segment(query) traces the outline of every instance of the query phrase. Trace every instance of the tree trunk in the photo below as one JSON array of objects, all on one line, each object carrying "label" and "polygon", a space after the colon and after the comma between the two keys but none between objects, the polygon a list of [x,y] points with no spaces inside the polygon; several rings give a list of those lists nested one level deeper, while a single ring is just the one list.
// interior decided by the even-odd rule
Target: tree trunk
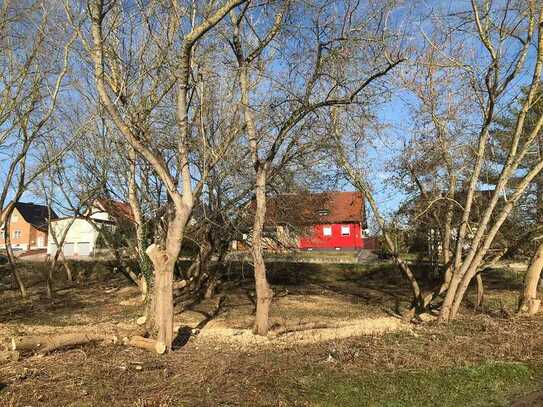
[{"label": "tree trunk", "polygon": [[256,208],[252,236],[252,252],[254,267],[254,271],[256,290],[256,315],[254,327],[254,334],[266,336],[269,328],[269,313],[273,295],[272,291],[267,280],[266,272],[266,268],[263,256],[262,237],[266,211],[266,173],[264,169],[258,168],[256,176]]},{"label": "tree trunk", "polygon": [[66,259],[63,253],[61,255],[61,260],[64,268],[66,272],[67,281],[71,283],[72,281],[73,283],[73,274],[71,268]]},{"label": "tree trunk", "polygon": [[145,252],[145,241],[144,218],[138,196],[137,182],[136,178],[137,174],[137,153],[133,147],[129,145],[128,153],[130,165],[130,170],[128,182],[128,197],[134,220],[134,225],[136,237],[136,253],[141,274],[139,278],[138,286],[142,293],[142,299],[146,301],[150,292],[150,287],[152,284],[152,273],[149,272],[149,261]]},{"label": "tree trunk", "polygon": [[543,267],[543,242],[541,242],[536,251],[532,259],[525,275],[523,292],[521,298],[518,312],[532,315],[538,312],[541,300],[537,299],[537,289]]},{"label": "tree trunk", "polygon": [[448,322],[451,314],[451,311],[455,296],[457,290],[461,280],[461,276],[454,272],[450,281],[445,297],[444,301],[441,307],[440,313],[438,318],[438,322],[443,323]]},{"label": "tree trunk", "polygon": [[26,288],[23,281],[18,269],[16,267],[11,261],[10,264],[11,272],[18,287],[22,298],[26,298],[27,297],[27,293]]},{"label": "tree trunk", "polygon": [[53,297],[53,292],[52,277],[52,273],[49,273],[49,274],[46,279],[46,295],[47,299],[52,299]]},{"label": "tree trunk", "polygon": [[477,292],[476,309],[481,309],[483,303],[484,295],[484,285],[481,273],[480,271],[476,276],[477,288]]},{"label": "tree trunk", "polygon": [[[460,278],[460,282],[454,294],[454,301],[450,310],[449,319],[455,318],[464,295],[471,280],[476,274],[496,235],[505,221],[508,217],[514,206],[520,198],[534,177],[538,175],[543,169],[543,161],[531,169],[518,185],[516,190],[499,213],[495,221],[479,249],[474,252],[474,256],[465,260],[466,264],[462,264],[462,268],[459,273]],[[465,266],[467,271],[462,272]],[[543,125],[543,115],[541,118]]]},{"label": "tree trunk", "polygon": [[22,298],[27,298],[27,292],[24,283],[15,263],[13,251],[11,245],[9,233],[10,228],[9,225],[9,217],[11,216],[11,212],[7,215],[5,229],[5,234],[6,254],[8,261],[10,271],[19,289]]},{"label": "tree trunk", "polygon": [[215,294],[217,287],[219,283],[219,280],[217,276],[214,275],[209,278],[205,291],[204,296],[205,299],[211,299]]},{"label": "tree trunk", "polygon": [[152,336],[156,336],[158,331],[158,327],[156,323],[155,314],[156,316],[154,296],[155,288],[155,283],[154,278],[152,284],[148,289],[148,294],[146,298],[145,307],[145,312],[144,314],[146,319],[145,322],[145,327],[148,333]]},{"label": "tree trunk", "polygon": [[421,311],[426,305],[425,301],[415,275],[407,263],[402,257],[399,252],[397,242],[394,242],[387,229],[385,220],[375,200],[371,190],[363,175],[352,166],[348,159],[342,144],[337,123],[337,117],[335,109],[332,112],[334,124],[334,130],[333,134],[336,138],[337,154],[338,163],[346,173],[352,184],[362,193],[369,204],[385,240],[387,246],[391,252],[397,265],[408,280],[413,294],[413,304],[412,311]]},{"label": "tree trunk", "polygon": [[58,259],[59,251],[59,250],[63,250],[61,248],[57,246],[57,252],[53,258],[50,267],[47,269],[45,277],[46,283],[46,296],[48,299],[52,299],[53,295],[53,277],[55,272]]},{"label": "tree trunk", "polygon": [[157,342],[162,342],[165,346],[167,351],[171,350],[173,339],[173,279],[175,260],[177,256],[172,260],[168,255],[165,250],[153,243],[147,250],[147,254],[153,263],[154,267],[154,289],[152,310],[154,311],[154,321],[158,330],[157,335]]}]

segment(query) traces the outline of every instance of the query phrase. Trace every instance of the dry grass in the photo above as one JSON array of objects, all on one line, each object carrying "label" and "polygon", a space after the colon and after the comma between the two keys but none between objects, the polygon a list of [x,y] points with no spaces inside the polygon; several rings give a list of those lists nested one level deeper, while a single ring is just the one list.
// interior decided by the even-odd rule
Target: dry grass
[{"label": "dry grass", "polygon": [[[512,318],[517,280],[497,273],[487,277],[487,304],[482,312],[474,312],[467,300],[462,318],[445,327],[432,323],[406,327],[387,314],[408,300],[408,291],[395,270],[387,267],[375,270],[352,266],[282,265],[274,264],[270,273],[276,293],[272,310],[272,319],[275,326],[315,323],[330,324],[328,328],[289,333],[272,339],[255,339],[250,330],[254,309],[251,281],[234,279],[222,293],[224,298],[219,309],[217,299],[199,304],[175,318],[181,327],[199,328],[183,346],[166,356],[157,357],[142,350],[91,345],[59,352],[43,357],[30,357],[0,366],[0,405],[146,406],[209,405],[313,405],[326,394],[336,394],[344,405],[364,405],[362,397],[377,397],[371,391],[386,392],[388,382],[415,388],[423,375],[431,387],[435,381],[451,380],[451,388],[462,383],[453,381],[471,373],[482,382],[515,380],[518,371],[518,385],[502,397],[517,397],[532,390],[543,358],[543,342],[539,339],[543,326],[543,318]],[[141,311],[139,305],[120,306],[122,301],[137,297],[136,289],[127,288],[125,280],[90,273],[70,289],[60,280],[56,286],[62,289],[53,302],[43,298],[41,284],[33,285],[30,299],[23,302],[8,293],[0,294],[0,338],[21,334],[83,331],[108,332],[130,328]],[[513,362],[529,367],[509,368]],[[356,393],[356,388],[365,388],[368,393]],[[337,405],[333,398],[323,405]],[[494,360],[503,364],[494,368]]]}]

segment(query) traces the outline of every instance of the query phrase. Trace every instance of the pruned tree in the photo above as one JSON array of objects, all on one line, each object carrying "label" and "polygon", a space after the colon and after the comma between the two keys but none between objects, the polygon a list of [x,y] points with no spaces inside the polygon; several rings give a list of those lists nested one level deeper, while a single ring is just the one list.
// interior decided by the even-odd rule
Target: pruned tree
[{"label": "pruned tree", "polygon": [[[155,242],[145,250],[154,266],[154,314],[158,331],[157,340],[170,350],[173,339],[173,272],[180,251],[184,233],[194,205],[194,196],[202,190],[203,182],[193,185],[189,160],[190,130],[189,126],[191,66],[191,60],[196,43],[234,8],[244,0],[230,0],[218,7],[199,9],[194,3],[186,10],[172,2],[165,24],[148,33],[149,37],[142,39],[150,50],[160,56],[166,53],[170,58],[175,51],[175,75],[169,77],[171,85],[160,93],[159,99],[170,92],[171,87],[176,84],[177,91],[176,122],[178,130],[174,166],[178,170],[174,173],[168,163],[167,157],[157,151],[148,144],[155,134],[152,127],[141,127],[141,122],[132,120],[129,114],[120,111],[118,100],[131,96],[124,94],[115,78],[121,53],[117,46],[104,35],[109,16],[123,14],[122,5],[114,1],[97,0],[88,2],[92,42],[88,41],[80,29],[80,37],[92,59],[97,90],[101,103],[118,130],[142,159],[149,164],[165,186],[171,206],[164,242]],[[157,105],[155,89],[163,85],[165,77],[161,75],[161,64],[156,64],[151,70],[149,66],[132,67],[144,80],[151,109]],[[149,16],[146,12],[154,11],[165,13],[155,2],[143,8],[141,18],[145,21]],[[186,33],[179,33],[183,17],[190,18],[190,27]],[[218,161],[222,154],[215,154],[213,160]],[[115,30],[116,20],[112,18],[110,22]],[[196,20],[196,13],[201,11],[202,15]],[[157,22],[158,15],[154,14],[152,18]],[[168,45],[168,53],[162,48]],[[159,77],[150,76],[151,71]],[[143,114],[151,113],[147,110]]]}]

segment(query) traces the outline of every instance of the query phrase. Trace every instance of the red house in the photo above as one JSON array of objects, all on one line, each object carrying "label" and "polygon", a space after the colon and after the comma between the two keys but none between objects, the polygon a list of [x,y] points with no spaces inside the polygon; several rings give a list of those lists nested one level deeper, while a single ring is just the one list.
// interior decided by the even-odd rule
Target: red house
[{"label": "red house", "polygon": [[363,195],[358,192],[326,192],[319,193],[283,194],[273,198],[269,199],[267,207],[266,226],[269,235],[274,234],[277,240],[284,242],[290,242],[290,247],[295,247],[302,250],[350,250],[375,249],[374,239],[366,237],[364,233],[366,227],[365,204]]}]

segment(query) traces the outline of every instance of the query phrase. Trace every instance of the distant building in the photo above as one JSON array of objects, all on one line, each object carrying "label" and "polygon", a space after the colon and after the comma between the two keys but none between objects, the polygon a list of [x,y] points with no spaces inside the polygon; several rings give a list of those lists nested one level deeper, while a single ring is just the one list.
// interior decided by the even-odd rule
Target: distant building
[{"label": "distant building", "polygon": [[[367,221],[363,194],[358,192],[325,192],[323,193],[308,193],[282,194],[268,199],[265,223],[265,233],[266,247],[273,250],[288,249],[313,250],[348,250],[375,249],[375,240],[366,236]],[[234,249],[251,245],[250,231],[244,236],[246,241],[235,245]],[[254,212],[254,203],[250,206]]]},{"label": "distant building", "polygon": [[[32,250],[37,250],[46,249],[48,242],[48,233],[49,211],[48,206],[34,204],[34,203],[17,202],[10,204],[6,210],[9,210],[13,205],[13,210],[8,225],[9,238],[13,251],[18,254]],[[5,235],[6,231],[6,225],[0,225],[0,249],[6,249]],[[50,214],[52,220],[58,218],[55,212],[51,209]]]},{"label": "distant building", "polygon": [[133,217],[130,205],[126,203],[114,201],[106,199],[97,199],[84,216],[79,216],[74,220],[72,216],[54,220],[51,223],[51,229],[49,233],[47,252],[50,255],[55,255],[57,248],[52,234],[54,233],[58,243],[60,241],[65,230],[68,229],[63,246],[63,253],[65,257],[82,256],[90,256],[96,253],[98,239],[103,228],[108,228],[111,232],[122,221],[132,221]]}]

